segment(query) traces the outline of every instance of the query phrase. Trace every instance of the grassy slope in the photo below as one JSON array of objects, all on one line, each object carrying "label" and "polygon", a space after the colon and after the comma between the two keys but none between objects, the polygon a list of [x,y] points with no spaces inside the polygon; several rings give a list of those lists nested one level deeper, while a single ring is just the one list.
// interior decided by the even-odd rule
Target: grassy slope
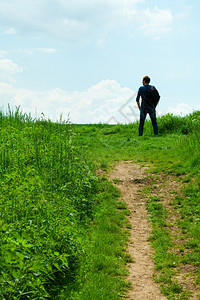
[{"label": "grassy slope", "polygon": [[[183,136],[181,132],[186,133],[190,122],[190,118],[174,120],[172,116],[168,116],[169,120],[163,119],[164,127],[161,118],[159,121],[162,128],[166,128],[169,124],[173,124],[177,121],[182,122],[180,128],[173,133],[160,135],[159,137],[153,137],[150,123],[146,122],[146,134],[141,138],[137,137],[137,124],[109,126],[105,125],[86,125],[76,126],[75,130],[78,137],[77,141],[82,152],[92,160],[96,162],[96,166],[104,170],[108,170],[116,160],[132,160],[144,164],[149,164],[151,172],[159,174],[163,173],[166,178],[168,175],[173,176],[173,180],[178,180],[183,186],[181,196],[171,191],[174,195],[170,205],[174,208],[167,211],[159,197],[151,197],[152,187],[148,187],[144,193],[147,199],[147,208],[152,216],[153,231],[151,240],[155,250],[155,262],[158,274],[154,276],[161,285],[163,293],[170,299],[188,299],[191,292],[175,279],[184,265],[191,265],[192,273],[186,275],[194,278],[194,285],[199,282],[200,278],[199,257],[198,253],[200,245],[199,224],[199,179],[198,175],[199,169],[199,158],[198,153],[194,150],[198,149],[199,139],[196,129],[192,135]],[[173,218],[173,214],[179,217],[173,226],[178,227],[178,232],[181,232],[180,239],[176,236],[176,242],[173,241],[168,227],[172,226],[167,223],[168,218]],[[171,250],[173,253],[173,247],[176,247],[176,254],[170,254]]]},{"label": "grassy slope", "polygon": [[126,285],[122,279],[125,273],[124,266],[127,259],[124,249],[124,245],[127,239],[125,231],[127,209],[120,204],[120,209],[116,200],[119,196],[119,192],[106,180],[99,180],[95,173],[92,159],[84,158],[80,145],[75,142],[79,140],[69,124],[55,124],[45,120],[35,121],[17,111],[8,115],[0,114],[0,213],[1,217],[0,226],[0,297],[7,299],[87,299],[118,299],[122,295]]},{"label": "grassy slope", "polygon": [[[116,202],[120,193],[104,178],[100,180],[94,174],[93,165],[97,169],[108,170],[117,160],[130,160],[144,164],[149,164],[153,172],[171,174],[179,178],[181,174],[186,174],[185,180],[189,185],[184,191],[184,197],[176,197],[172,203],[182,217],[177,225],[188,235],[187,243],[182,246],[182,254],[186,249],[190,249],[182,255],[182,262],[195,266],[195,279],[199,280],[199,217],[199,184],[198,173],[200,161],[194,150],[198,149],[199,141],[197,131],[193,131],[196,136],[188,137],[181,136],[191,130],[192,118],[177,118],[169,115],[158,120],[161,136],[153,138],[151,124],[146,121],[145,128],[145,135],[141,138],[137,137],[138,124],[122,125],[74,125],[70,126],[42,122],[34,123],[24,120],[22,116],[16,115],[5,119],[1,114],[1,198],[1,203],[6,202],[2,195],[7,195],[8,202],[4,208],[3,215],[5,219],[2,224],[1,257],[9,257],[2,261],[4,266],[1,285],[11,292],[0,291],[4,295],[9,299],[30,299],[29,294],[36,299],[40,294],[40,299],[45,299],[49,293],[51,299],[118,299],[122,297],[127,286],[123,280],[125,273],[125,265],[128,258],[124,251],[127,239],[127,229],[128,225],[125,217],[128,212],[123,203]],[[173,265],[163,263],[162,274],[157,280],[163,284],[163,290],[168,297],[180,299],[186,299],[187,293],[183,293],[181,288],[172,282]],[[154,199],[146,205],[152,214],[152,222],[157,226],[155,215],[157,209],[164,210],[162,203]],[[152,237],[158,256],[160,255],[159,242],[160,234]],[[163,211],[159,224],[166,228],[165,215]],[[11,209],[13,213],[9,219],[5,209]],[[168,257],[165,255],[169,248],[162,249],[163,257]],[[10,268],[10,275],[6,272],[8,264]],[[16,237],[17,228],[17,243],[12,242]],[[69,257],[65,257],[66,249]],[[21,277],[20,272],[27,275]],[[24,210],[18,209],[24,206]]]}]

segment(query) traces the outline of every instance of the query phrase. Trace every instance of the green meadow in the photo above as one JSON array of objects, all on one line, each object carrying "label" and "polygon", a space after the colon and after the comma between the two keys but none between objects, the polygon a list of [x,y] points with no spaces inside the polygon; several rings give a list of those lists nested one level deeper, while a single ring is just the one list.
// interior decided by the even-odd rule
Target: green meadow
[{"label": "green meadow", "polygon": [[[155,251],[155,271],[154,278],[168,299],[189,299],[191,292],[174,278],[180,273],[182,266],[190,266],[190,272],[196,286],[200,283],[200,159],[199,151],[200,145],[200,111],[184,117],[174,116],[170,114],[158,118],[159,136],[154,138],[151,122],[146,120],[143,137],[138,137],[138,122],[126,125],[90,124],[85,125],[71,124],[69,120],[55,123],[44,119],[33,119],[16,108],[16,111],[0,112],[0,287],[0,298],[5,300],[32,299],[110,300],[125,299],[126,292],[131,286],[125,280],[127,273],[126,263],[131,259],[126,253],[130,225],[127,220],[128,210],[124,202],[119,201],[120,191],[108,181],[108,172],[118,160],[129,160],[139,164],[149,166],[149,177],[162,174],[167,177],[173,176],[181,185],[181,193],[173,196],[170,203],[172,210],[168,211],[161,198],[152,196],[153,185],[149,186],[143,191],[153,228],[150,241]],[[176,215],[175,226],[180,234],[174,240],[167,220],[172,211]],[[104,175],[98,175],[100,169]]]}]

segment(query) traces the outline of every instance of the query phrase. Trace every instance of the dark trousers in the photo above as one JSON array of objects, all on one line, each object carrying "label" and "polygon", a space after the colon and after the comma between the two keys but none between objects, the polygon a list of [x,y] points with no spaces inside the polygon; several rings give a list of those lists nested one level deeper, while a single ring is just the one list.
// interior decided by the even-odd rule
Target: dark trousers
[{"label": "dark trousers", "polygon": [[156,117],[156,111],[154,107],[150,108],[141,108],[140,111],[140,115],[139,132],[139,136],[142,136],[143,134],[143,130],[144,124],[147,114],[148,113],[151,119],[151,120],[153,127],[154,131],[154,135],[158,135],[158,129]]}]

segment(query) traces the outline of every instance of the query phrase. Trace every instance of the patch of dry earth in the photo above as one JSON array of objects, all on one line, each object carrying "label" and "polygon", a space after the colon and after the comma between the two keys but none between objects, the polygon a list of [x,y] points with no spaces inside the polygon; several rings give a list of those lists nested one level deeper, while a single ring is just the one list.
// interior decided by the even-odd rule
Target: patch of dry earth
[{"label": "patch of dry earth", "polygon": [[121,191],[122,195],[122,199],[126,202],[130,212],[129,220],[131,225],[130,236],[130,240],[127,251],[133,259],[133,262],[128,264],[129,272],[128,281],[132,282],[132,289],[129,293],[127,299],[132,300],[163,300],[167,298],[160,293],[159,287],[153,279],[154,268],[154,264],[152,259],[153,251],[148,241],[152,229],[148,217],[145,202],[141,195],[140,190],[145,187],[145,181],[149,179],[145,174],[146,167],[141,167],[138,165],[128,161],[122,161],[117,164],[110,175],[110,179],[116,182],[114,179],[118,179],[116,184]]},{"label": "patch of dry earth", "polygon": [[[162,200],[163,207],[167,209],[169,213],[168,221],[169,229],[174,247],[173,251],[178,252],[181,245],[187,241],[187,237],[184,237],[176,223],[177,220],[180,219],[180,215],[178,211],[174,209],[171,203],[174,197],[181,194],[181,184],[177,181],[175,177],[163,174],[157,175],[151,180],[146,174],[147,167],[142,167],[138,164],[135,164],[130,161],[122,161],[117,163],[109,176],[113,183],[120,189],[122,200],[125,201],[130,211],[129,221],[131,225],[129,244],[127,251],[133,259],[133,262],[128,264],[129,274],[128,281],[132,283],[132,287],[127,296],[127,300],[162,300],[167,299],[160,291],[159,286],[153,279],[153,275],[155,272],[153,260],[154,253],[148,241],[152,230],[151,224],[148,220],[148,214],[146,208],[146,198],[141,191],[150,185],[152,191],[150,196],[159,196]],[[183,288],[191,292],[190,300],[194,300],[199,299],[198,295],[200,291],[198,284],[195,284],[195,278],[192,274],[194,273],[196,268],[194,266],[184,265],[180,265],[174,278]]]}]

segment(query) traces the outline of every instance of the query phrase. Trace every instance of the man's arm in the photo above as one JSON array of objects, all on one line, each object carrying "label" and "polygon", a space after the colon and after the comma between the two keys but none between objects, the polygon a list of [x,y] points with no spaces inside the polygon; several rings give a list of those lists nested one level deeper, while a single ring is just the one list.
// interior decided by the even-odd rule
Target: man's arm
[{"label": "man's arm", "polygon": [[140,90],[139,88],[137,95],[136,100],[139,110],[140,110],[141,106],[140,105]]}]

